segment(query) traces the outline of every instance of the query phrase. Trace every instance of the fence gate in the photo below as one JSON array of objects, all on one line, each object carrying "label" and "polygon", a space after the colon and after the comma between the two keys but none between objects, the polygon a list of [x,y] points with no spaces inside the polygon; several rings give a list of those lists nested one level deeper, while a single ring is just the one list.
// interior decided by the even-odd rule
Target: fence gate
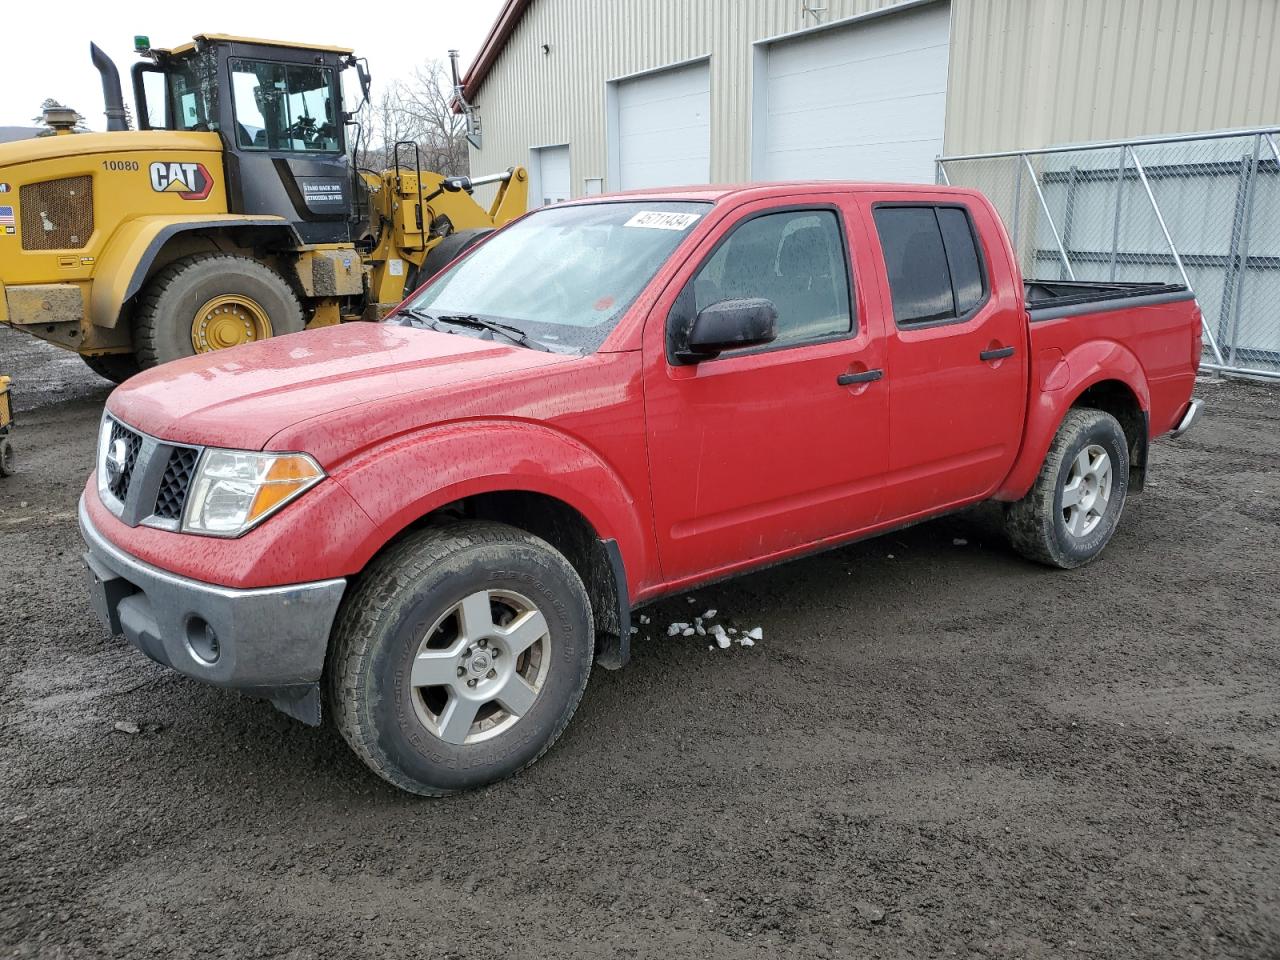
[{"label": "fence gate", "polygon": [[1280,127],[1274,127],[977,155],[938,158],[937,182],[979,188],[990,198],[1006,223],[1024,275],[1028,278],[1184,282],[1195,291],[1204,317],[1205,368],[1280,379]]}]

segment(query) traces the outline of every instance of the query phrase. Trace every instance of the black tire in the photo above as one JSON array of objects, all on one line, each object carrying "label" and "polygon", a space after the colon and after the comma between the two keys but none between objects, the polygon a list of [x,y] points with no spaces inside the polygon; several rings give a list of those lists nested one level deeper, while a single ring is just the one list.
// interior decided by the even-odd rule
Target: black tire
[{"label": "black tire", "polygon": [[12,446],[10,440],[6,437],[0,437],[0,477],[8,477],[13,475],[16,470],[16,464]]},{"label": "black tire", "polygon": [[[1091,561],[1101,553],[1116,529],[1127,497],[1129,473],[1129,446],[1119,422],[1107,412],[1089,408],[1074,408],[1067,413],[1051,445],[1036,481],[1026,497],[1005,507],[1005,528],[1012,544],[1023,556],[1040,563],[1065,569],[1075,568]],[[1063,510],[1064,494],[1077,459],[1092,447],[1100,448],[1109,457],[1110,489],[1090,527],[1083,525],[1074,533],[1068,525],[1068,515],[1075,519],[1079,508]]]},{"label": "black tire", "polygon": [[442,270],[450,263],[494,231],[490,228],[477,228],[455,232],[446,237],[429,252],[422,265],[414,274],[411,286],[406,287],[407,294]]},{"label": "black tire", "polygon": [[131,354],[114,354],[95,356],[82,355],[81,358],[88,368],[98,375],[118,385],[140,372],[141,368],[136,358]]},{"label": "black tire", "polygon": [[[337,620],[327,671],[327,695],[336,726],[357,755],[379,776],[406,791],[435,797],[480,786],[512,775],[534,762],[554,744],[575,712],[592,667],[594,633],[590,602],[580,577],[566,559],[544,541],[517,529],[493,522],[468,521],[412,533],[373,561],[344,600]],[[443,686],[414,688],[413,671],[424,637],[464,599],[486,591],[506,592],[527,599],[545,619],[546,631],[537,643],[545,665],[538,692],[526,712],[512,720],[498,701],[493,701],[495,732],[477,734],[478,725],[468,720],[466,736],[488,736],[478,742],[451,743],[442,738],[447,706],[431,707],[428,697],[448,697],[447,705],[461,698]],[[441,663],[468,641],[451,638],[445,628],[451,623],[463,634],[462,615],[446,621],[433,636],[442,637]],[[472,676],[473,662],[456,666],[460,678]],[[431,709],[438,709],[440,729],[429,726]],[[495,659],[491,663],[518,666],[520,658]],[[491,610],[500,611],[502,601],[490,599]],[[452,677],[453,660],[445,666]]]},{"label": "black tire", "polygon": [[192,327],[197,311],[210,300],[221,295],[236,294],[252,298],[267,314],[273,336],[301,331],[306,325],[298,299],[288,282],[268,266],[250,258],[224,253],[205,253],[182,258],[160,270],[149,282],[140,298],[134,317],[135,356],[143,369],[196,354],[192,339]]}]

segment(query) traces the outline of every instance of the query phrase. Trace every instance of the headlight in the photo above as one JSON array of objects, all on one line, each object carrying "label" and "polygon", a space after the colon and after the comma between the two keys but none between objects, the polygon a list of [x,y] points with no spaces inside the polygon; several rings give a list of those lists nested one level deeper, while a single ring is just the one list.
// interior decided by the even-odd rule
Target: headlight
[{"label": "headlight", "polygon": [[199,462],[188,499],[182,528],[184,532],[225,537],[236,537],[246,532],[320,481],[326,474],[309,455],[297,453],[278,454],[206,449]]}]

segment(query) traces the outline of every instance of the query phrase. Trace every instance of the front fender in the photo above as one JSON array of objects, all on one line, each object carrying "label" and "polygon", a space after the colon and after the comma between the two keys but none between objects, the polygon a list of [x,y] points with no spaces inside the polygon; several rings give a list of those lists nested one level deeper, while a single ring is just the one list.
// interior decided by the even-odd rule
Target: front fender
[{"label": "front fender", "polygon": [[657,577],[656,562],[642,520],[647,510],[647,483],[639,486],[639,497],[599,454],[571,435],[540,424],[508,420],[454,422],[404,436],[365,451],[331,474],[367,512],[376,529],[374,536],[358,548],[360,568],[400,532],[433,511],[465,497],[486,493],[515,491],[542,494],[561,501],[578,511],[592,526],[599,538],[616,540],[625,568],[631,594]]},{"label": "front fender", "polygon": [[1142,410],[1149,414],[1151,407],[1149,387],[1144,369],[1132,351],[1116,341],[1094,340],[1079,345],[1064,356],[1058,349],[1042,350],[1037,354],[1030,385],[1031,392],[1022,445],[1011,471],[992,498],[1011,502],[1020,499],[1029,491],[1038,474],[1063,417],[1085,391],[1102,381],[1118,381],[1130,389]]},{"label": "front fender", "polygon": [[178,215],[155,215],[138,217],[126,221],[115,231],[95,267],[89,301],[89,315],[92,323],[100,327],[115,328],[124,303],[140,291],[159,252],[172,237],[182,232],[222,228],[251,227],[273,227],[288,228],[288,222],[283,217],[225,214],[207,214],[195,218]]}]

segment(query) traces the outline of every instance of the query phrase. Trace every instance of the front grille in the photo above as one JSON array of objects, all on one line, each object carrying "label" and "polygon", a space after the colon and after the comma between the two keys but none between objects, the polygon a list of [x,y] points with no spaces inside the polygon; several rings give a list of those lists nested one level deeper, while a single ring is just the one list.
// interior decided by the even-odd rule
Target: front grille
[{"label": "front grille", "polygon": [[21,219],[21,245],[24,250],[47,250],[80,249],[87,245],[94,228],[93,191],[92,176],[78,176],[20,186],[19,200]]},{"label": "front grille", "polygon": [[160,519],[177,521],[181,518],[185,502],[198,458],[198,450],[187,447],[174,447],[171,452],[161,482],[153,515]]},{"label": "front grille", "polygon": [[126,446],[126,452],[122,468],[116,473],[108,473],[108,487],[112,495],[121,503],[125,502],[132,477],[142,443],[142,438],[139,434],[118,422],[113,420],[106,452],[108,457],[117,440],[123,440]]}]

